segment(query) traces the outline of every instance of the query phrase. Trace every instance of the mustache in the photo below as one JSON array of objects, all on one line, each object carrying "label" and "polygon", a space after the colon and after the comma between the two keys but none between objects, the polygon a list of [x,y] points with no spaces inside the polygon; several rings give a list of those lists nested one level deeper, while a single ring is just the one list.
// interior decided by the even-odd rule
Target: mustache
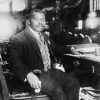
[{"label": "mustache", "polygon": [[44,29],[48,29],[49,27],[50,26],[46,23],[44,24],[40,24],[36,26],[39,27],[41,25]]}]

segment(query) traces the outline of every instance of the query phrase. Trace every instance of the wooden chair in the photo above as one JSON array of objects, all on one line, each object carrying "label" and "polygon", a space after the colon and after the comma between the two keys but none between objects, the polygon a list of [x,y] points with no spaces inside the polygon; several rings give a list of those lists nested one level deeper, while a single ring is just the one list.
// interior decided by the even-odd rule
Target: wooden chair
[{"label": "wooden chair", "polygon": [[2,91],[2,99],[0,99],[1,100],[50,100],[48,96],[40,93],[38,94],[37,95],[34,91],[32,92],[31,93],[31,88],[28,83],[25,83],[18,79],[18,76],[17,78],[11,69],[12,65],[10,65],[9,60],[9,48],[10,44],[9,46],[9,41],[6,42],[1,44],[0,47],[0,80],[2,89],[1,93]]}]

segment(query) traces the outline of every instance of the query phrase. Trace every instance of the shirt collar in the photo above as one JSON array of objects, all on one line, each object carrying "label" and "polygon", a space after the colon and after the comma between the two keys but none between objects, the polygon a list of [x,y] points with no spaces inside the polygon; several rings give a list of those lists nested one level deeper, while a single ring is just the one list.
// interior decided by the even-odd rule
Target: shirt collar
[{"label": "shirt collar", "polygon": [[28,26],[29,30],[33,33],[31,34],[34,35],[36,39],[40,40],[39,39],[39,33],[35,31],[29,26],[29,28]]}]

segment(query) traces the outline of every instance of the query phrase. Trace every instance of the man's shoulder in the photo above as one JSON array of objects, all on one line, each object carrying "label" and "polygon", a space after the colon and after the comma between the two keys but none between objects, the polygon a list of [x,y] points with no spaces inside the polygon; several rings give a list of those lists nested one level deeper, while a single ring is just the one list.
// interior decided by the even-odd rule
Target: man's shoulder
[{"label": "man's shoulder", "polygon": [[24,40],[25,34],[27,30],[28,29],[25,29],[20,32],[11,37],[11,40]]}]

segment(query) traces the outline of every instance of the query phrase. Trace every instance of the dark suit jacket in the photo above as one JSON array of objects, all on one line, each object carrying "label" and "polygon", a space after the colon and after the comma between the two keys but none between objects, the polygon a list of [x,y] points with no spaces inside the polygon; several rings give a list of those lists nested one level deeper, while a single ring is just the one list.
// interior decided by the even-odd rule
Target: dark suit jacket
[{"label": "dark suit jacket", "polygon": [[[27,74],[31,71],[35,69],[39,69],[39,70],[43,71],[44,65],[43,67],[42,57],[40,52],[39,47],[36,40],[32,35],[31,31],[27,28],[26,29],[11,38],[10,45],[10,60],[13,66],[14,71],[18,77],[22,80],[24,80]],[[44,36],[47,42],[48,47],[51,55],[52,55],[51,58],[54,58],[53,60],[55,60],[54,55],[53,54],[50,47],[51,44],[52,50],[54,47],[54,52],[62,53],[62,51],[65,52],[69,50],[64,48],[66,47],[59,46],[59,50],[58,47],[58,46],[54,44],[56,43],[51,42],[53,41],[49,41],[50,42],[52,43],[48,43],[48,40],[45,36]]]}]

